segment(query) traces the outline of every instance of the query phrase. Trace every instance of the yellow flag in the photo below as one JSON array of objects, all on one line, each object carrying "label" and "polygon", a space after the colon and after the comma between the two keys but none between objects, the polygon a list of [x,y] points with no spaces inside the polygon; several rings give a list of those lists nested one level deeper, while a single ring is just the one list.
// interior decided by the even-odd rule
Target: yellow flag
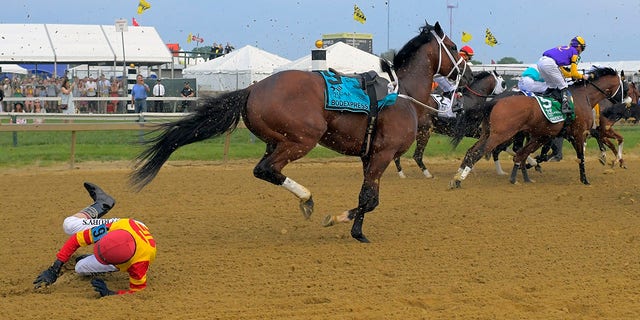
[{"label": "yellow flag", "polygon": [[139,14],[141,14],[145,11],[151,8],[151,5],[145,0],[140,0],[139,3],[137,10],[138,15]]},{"label": "yellow flag", "polygon": [[187,41],[187,43],[191,43],[192,39],[192,33],[189,33]]},{"label": "yellow flag", "polygon": [[490,46],[492,47],[496,45],[498,43],[496,38],[493,35],[489,29],[488,27],[486,30],[485,43]]},{"label": "yellow flag", "polygon": [[360,8],[356,5],[354,5],[354,12],[353,16],[354,20],[355,20],[363,24],[366,22],[366,18],[364,14]]},{"label": "yellow flag", "polygon": [[461,39],[463,43],[467,43],[468,42],[472,39],[472,35],[468,33],[464,32],[462,32],[462,37]]}]

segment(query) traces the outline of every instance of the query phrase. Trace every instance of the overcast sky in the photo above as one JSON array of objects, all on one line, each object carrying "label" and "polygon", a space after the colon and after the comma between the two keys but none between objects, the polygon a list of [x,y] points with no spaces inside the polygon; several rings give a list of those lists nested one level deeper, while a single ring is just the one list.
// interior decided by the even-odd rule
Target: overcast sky
[{"label": "overcast sky", "polygon": [[[327,33],[355,32],[373,34],[375,55],[390,49],[398,49],[418,32],[419,27],[427,23],[439,22],[447,34],[451,28],[452,37],[459,47],[463,45],[461,37],[463,31],[472,35],[472,40],[466,44],[472,46],[476,53],[474,59],[486,63],[509,56],[526,63],[534,63],[545,49],[560,45],[566,45],[573,36],[582,35],[587,42],[587,49],[582,56],[582,61],[640,60],[640,0],[564,0],[560,1],[532,0],[491,1],[487,0],[360,0],[353,1],[335,0],[238,0],[234,1],[194,0],[185,1],[147,0],[152,6],[142,14],[137,14],[138,0],[75,1],[71,0],[3,0],[0,23],[98,24],[113,25],[117,19],[124,18],[130,23],[134,16],[140,25],[155,27],[166,43],[179,43],[183,49],[190,50],[197,45],[193,42],[189,45],[186,40],[189,33],[197,34],[206,41],[200,45],[210,45],[214,42],[229,42],[238,48],[249,44],[292,60],[308,55],[315,41]],[[361,8],[368,20],[363,25],[353,19],[353,4]],[[490,47],[484,43],[485,31],[488,27],[500,44]],[[449,10],[447,4],[458,7]],[[450,25],[450,11],[454,21]]]}]

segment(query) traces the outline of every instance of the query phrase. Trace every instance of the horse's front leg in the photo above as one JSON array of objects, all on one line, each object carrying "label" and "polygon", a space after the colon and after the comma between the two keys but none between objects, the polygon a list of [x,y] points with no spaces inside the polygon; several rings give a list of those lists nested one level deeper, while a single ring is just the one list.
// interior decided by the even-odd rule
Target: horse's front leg
[{"label": "horse's front leg", "polygon": [[401,165],[401,157],[398,157],[394,158],[394,163],[396,167],[397,172],[400,178],[406,178],[406,176]]},{"label": "horse's front leg", "polygon": [[518,169],[522,170],[523,180],[525,183],[529,183],[533,182],[528,175],[527,167],[527,163],[529,159],[529,155],[550,140],[550,138],[532,138],[525,146],[518,149],[513,159],[514,163],[514,167],[511,173],[510,180],[512,184],[516,184],[516,178]]},{"label": "horse's front leg", "polygon": [[585,163],[584,157],[585,145],[585,137],[577,137],[570,140],[576,152],[577,157],[579,161],[580,180],[583,184],[588,185],[590,184],[586,176]]}]

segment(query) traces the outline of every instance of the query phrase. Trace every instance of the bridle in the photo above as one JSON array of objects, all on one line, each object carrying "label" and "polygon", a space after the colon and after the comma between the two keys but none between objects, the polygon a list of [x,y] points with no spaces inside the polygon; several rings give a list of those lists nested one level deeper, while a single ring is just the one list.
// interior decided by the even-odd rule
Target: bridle
[{"label": "bridle", "polygon": [[[433,30],[429,31],[437,41],[439,46],[438,55],[438,67],[433,76],[440,75],[448,79],[454,71],[458,71],[455,82],[454,91],[458,88],[459,82],[463,74],[468,67],[465,61],[461,56],[457,62],[451,53],[448,48],[444,45],[444,41],[447,36],[441,37]],[[450,72],[445,76],[440,73],[440,68],[441,70],[443,59],[442,52],[443,45],[448,58],[450,62],[454,65]],[[407,99],[424,107],[432,110],[436,110],[426,104],[408,95],[404,94],[398,94],[398,97],[402,98]],[[461,72],[460,64],[464,64],[464,67]],[[396,92],[398,87],[396,86]]]},{"label": "bridle", "polygon": [[623,102],[624,94],[621,94],[621,96],[620,101],[617,101],[613,98],[618,95],[618,93],[623,87],[622,78],[618,75],[619,82],[619,86],[618,87],[613,93],[614,94],[609,95],[602,89],[592,82],[587,80],[587,83],[591,85],[604,95],[606,99],[610,101],[613,104],[621,103]]}]

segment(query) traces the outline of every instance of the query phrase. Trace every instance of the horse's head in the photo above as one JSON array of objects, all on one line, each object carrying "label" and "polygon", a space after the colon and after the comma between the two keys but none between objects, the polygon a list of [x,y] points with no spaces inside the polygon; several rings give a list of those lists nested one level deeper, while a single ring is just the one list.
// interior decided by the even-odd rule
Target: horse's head
[{"label": "horse's head", "polygon": [[492,95],[496,95],[500,94],[506,90],[506,82],[502,76],[498,74],[496,70],[492,70],[494,71],[492,73],[495,80],[494,91],[493,89]]},{"label": "horse's head", "polygon": [[[448,37],[444,33],[439,23],[438,21],[433,27],[427,23],[420,29],[420,33],[403,46],[395,56],[393,60],[394,69],[402,73],[406,71],[426,70],[428,68],[431,72],[430,76],[441,75],[452,81],[459,81],[462,76],[469,77],[464,74],[464,69],[468,67],[458,53],[456,44]],[[472,78],[470,76],[466,81],[471,82]]]},{"label": "horse's head", "polygon": [[613,69],[609,67],[594,67],[587,72],[590,80],[582,80],[576,82],[576,85],[584,84],[585,81],[589,84],[596,88],[599,92],[603,94],[605,98],[609,100],[614,104],[621,103],[627,94],[623,86],[622,77]]}]

